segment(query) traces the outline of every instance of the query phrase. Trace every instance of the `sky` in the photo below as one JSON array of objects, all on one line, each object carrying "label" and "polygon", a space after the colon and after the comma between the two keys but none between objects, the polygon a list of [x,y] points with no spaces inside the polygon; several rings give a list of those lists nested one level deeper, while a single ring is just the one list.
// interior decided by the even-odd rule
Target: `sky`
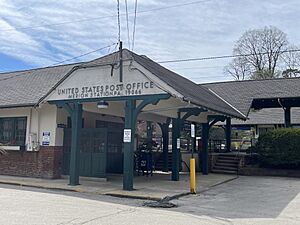
[{"label": "sky", "polygon": [[[246,30],[259,28],[272,25],[286,33],[290,43],[300,46],[300,0],[204,0],[200,1],[192,0],[138,0],[134,46],[134,51],[139,54],[146,55],[153,60],[157,61],[227,55],[231,55],[234,44]],[[106,46],[112,46],[82,57],[66,62],[88,61],[102,56],[116,50],[114,43],[118,43],[117,0],[49,0],[45,1],[21,0],[0,0],[0,72],[12,71],[49,66]],[[161,64],[164,66],[197,83],[215,82],[233,80],[230,76],[224,73],[224,67],[229,63],[230,59],[210,60]],[[120,6],[121,38],[124,48],[132,49],[135,0],[128,0],[128,12],[129,42],[126,15],[125,0],[120,0]]]}]

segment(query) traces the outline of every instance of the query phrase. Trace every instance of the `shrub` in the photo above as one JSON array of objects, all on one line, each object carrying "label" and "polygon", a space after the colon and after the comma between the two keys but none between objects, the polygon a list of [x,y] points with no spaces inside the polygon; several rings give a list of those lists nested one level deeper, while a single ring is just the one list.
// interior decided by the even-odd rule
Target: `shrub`
[{"label": "shrub", "polygon": [[296,169],[300,169],[300,128],[283,128],[281,129],[277,129],[270,131],[259,137],[258,141],[253,149],[259,154],[259,161],[262,166],[278,168]]}]

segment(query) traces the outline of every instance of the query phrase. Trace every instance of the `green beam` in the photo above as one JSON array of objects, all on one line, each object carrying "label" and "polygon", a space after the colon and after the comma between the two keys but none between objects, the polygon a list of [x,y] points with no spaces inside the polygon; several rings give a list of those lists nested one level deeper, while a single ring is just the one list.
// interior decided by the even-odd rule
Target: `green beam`
[{"label": "green beam", "polygon": [[291,127],[291,107],[285,107],[284,110],[284,117],[285,127],[287,128]]},{"label": "green beam", "polygon": [[174,119],[172,119],[172,181],[178,181],[179,179],[180,161],[180,148],[181,147],[177,146],[177,139],[181,138],[180,137],[180,119],[178,118]]},{"label": "green beam", "polygon": [[153,123],[151,121],[147,121],[147,148],[152,149],[153,143],[152,144],[153,136]]},{"label": "green beam", "polygon": [[125,110],[125,129],[130,129],[131,131],[131,138],[130,142],[124,142],[124,158],[123,179],[123,189],[129,191],[133,190],[133,178],[134,158],[134,138],[136,125],[136,121],[134,117],[134,111],[136,108],[136,101],[134,100],[128,100],[126,101]]},{"label": "green beam", "polygon": [[203,123],[202,126],[202,158],[202,173],[205,175],[209,174],[208,173],[208,160],[209,162],[208,155],[208,148],[209,130],[209,124],[207,123]]},{"label": "green beam", "polygon": [[171,97],[171,95],[169,94],[159,94],[155,95],[143,95],[125,96],[119,96],[107,97],[93,98],[75,99],[56,100],[48,101],[49,104],[53,104],[70,103],[76,102],[80,103],[89,102],[97,102],[102,100],[109,101],[118,101],[137,100],[151,100],[155,98],[160,100],[163,99],[167,99]]},{"label": "green beam", "polygon": [[158,123],[160,127],[162,132],[163,142],[163,172],[168,172],[169,168],[168,167],[168,154],[169,148],[168,150],[169,142],[169,131],[170,119],[169,117],[165,123]]},{"label": "green beam", "polygon": [[[80,155],[80,132],[82,125],[82,105],[80,104],[76,104],[75,102],[73,110],[69,111],[71,112],[72,132],[71,148],[70,159],[70,167],[69,184],[72,186],[79,185],[79,181]],[[66,108],[70,107],[71,106],[66,106]]]},{"label": "green beam", "polygon": [[231,119],[229,116],[226,120],[226,130],[225,128],[226,136],[226,152],[230,152],[231,150]]},{"label": "green beam", "polygon": [[153,95],[145,99],[137,105],[136,100],[132,99],[130,99],[126,100],[125,109],[125,129],[130,129],[131,131],[131,138],[130,142],[124,142],[124,156],[123,181],[123,190],[127,190],[129,191],[133,190],[133,182],[134,154],[134,134],[135,136],[137,118],[142,109],[149,104],[157,104],[160,100],[164,99],[168,99],[171,95]]}]

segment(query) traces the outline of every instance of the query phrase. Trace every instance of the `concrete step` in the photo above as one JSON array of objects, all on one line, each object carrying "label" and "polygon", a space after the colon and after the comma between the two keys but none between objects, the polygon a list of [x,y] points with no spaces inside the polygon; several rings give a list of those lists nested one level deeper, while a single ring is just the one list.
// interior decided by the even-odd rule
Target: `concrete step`
[{"label": "concrete step", "polygon": [[217,159],[216,163],[217,162],[222,163],[234,164],[238,164],[238,160],[223,159]]},{"label": "concrete step", "polygon": [[223,167],[236,169],[239,167],[237,165],[229,164],[217,163],[213,166],[216,167]]},{"label": "concrete step", "polygon": [[234,157],[220,156],[218,156],[218,159],[224,159],[233,160],[237,160],[238,158],[234,156]]},{"label": "concrete step", "polygon": [[237,167],[238,165],[238,163],[236,162],[229,162],[225,161],[227,162],[217,161],[214,163],[217,164],[227,166],[232,166]]},{"label": "concrete step", "polygon": [[212,169],[211,173],[212,172],[213,173],[228,174],[235,174],[238,172],[236,171],[224,170],[216,169]]},{"label": "concrete step", "polygon": [[236,154],[219,154],[218,157],[222,157],[235,158],[237,157]]},{"label": "concrete step", "polygon": [[237,171],[237,167],[233,167],[221,166],[217,166],[217,165],[213,167],[213,169],[220,170],[233,171]]}]

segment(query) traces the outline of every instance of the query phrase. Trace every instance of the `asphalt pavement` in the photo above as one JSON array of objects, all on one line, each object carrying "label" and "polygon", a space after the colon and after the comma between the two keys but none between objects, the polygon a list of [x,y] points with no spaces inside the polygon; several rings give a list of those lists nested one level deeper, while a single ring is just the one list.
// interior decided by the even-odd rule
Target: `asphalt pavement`
[{"label": "asphalt pavement", "polygon": [[1,205],[0,216],[0,224],[23,224],[27,225],[44,224],[58,224],[62,225],[71,224],[162,224],[244,224],[278,224],[283,225],[288,224],[300,224],[300,179],[265,177],[239,177],[239,178],[212,188],[206,192],[196,195],[190,195],[171,202],[178,206],[170,209],[162,208],[151,208],[143,206],[146,200],[131,199],[83,193],[63,191],[58,191],[8,185],[0,185],[0,201]]}]

